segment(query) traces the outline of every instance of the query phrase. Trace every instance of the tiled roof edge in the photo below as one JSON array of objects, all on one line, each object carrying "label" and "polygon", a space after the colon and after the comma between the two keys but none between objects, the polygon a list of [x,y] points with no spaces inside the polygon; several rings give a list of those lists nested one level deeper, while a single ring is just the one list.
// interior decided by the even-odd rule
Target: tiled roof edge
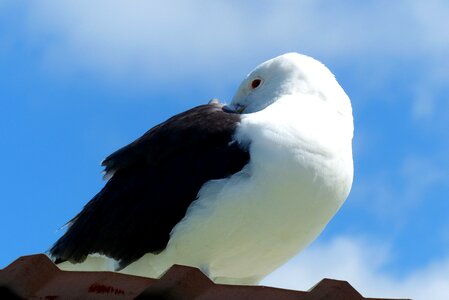
[{"label": "tiled roof edge", "polygon": [[331,279],[323,279],[309,291],[298,291],[262,286],[246,286],[215,284],[197,268],[175,265],[170,268],[160,279],[155,279],[110,272],[79,272],[61,271],[45,254],[37,254],[18,258],[0,272],[0,299],[7,299],[46,299],[51,300],[71,298],[106,299],[162,299],[185,300],[195,299],[202,300],[252,299],[269,300],[273,299],[318,300],[365,300],[381,300],[378,298],[365,298],[352,287],[348,282]]}]

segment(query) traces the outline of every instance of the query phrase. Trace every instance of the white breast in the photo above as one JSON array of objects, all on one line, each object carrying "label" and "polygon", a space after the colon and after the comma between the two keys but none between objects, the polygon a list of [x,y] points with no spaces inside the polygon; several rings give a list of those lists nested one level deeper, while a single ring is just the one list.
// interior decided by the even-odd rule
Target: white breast
[{"label": "white breast", "polygon": [[198,199],[189,208],[185,218],[173,229],[167,249],[158,255],[149,254],[123,271],[148,276],[158,276],[174,263],[199,267],[217,282],[248,284],[256,283],[301,250],[316,238],[344,201],[349,193],[353,174],[351,145],[352,135],[352,122],[314,99],[310,104],[300,103],[292,97],[286,97],[262,111],[244,116],[236,135],[237,140],[243,143],[249,142],[251,159],[249,164],[240,172],[227,179],[210,181],[200,190]]}]

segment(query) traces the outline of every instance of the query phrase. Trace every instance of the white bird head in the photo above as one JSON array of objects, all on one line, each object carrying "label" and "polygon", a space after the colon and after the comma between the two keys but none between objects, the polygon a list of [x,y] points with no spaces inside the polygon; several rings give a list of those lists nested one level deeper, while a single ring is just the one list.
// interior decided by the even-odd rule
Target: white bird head
[{"label": "white bird head", "polygon": [[281,97],[287,95],[298,95],[298,101],[301,101],[301,95],[315,95],[317,98],[330,104],[341,114],[352,118],[352,112],[350,100],[333,75],[328,68],[318,61],[308,56],[296,53],[287,53],[269,60],[256,67],[243,81],[233,98],[230,107],[236,111],[243,113],[252,113],[262,110],[271,104],[275,102]]}]

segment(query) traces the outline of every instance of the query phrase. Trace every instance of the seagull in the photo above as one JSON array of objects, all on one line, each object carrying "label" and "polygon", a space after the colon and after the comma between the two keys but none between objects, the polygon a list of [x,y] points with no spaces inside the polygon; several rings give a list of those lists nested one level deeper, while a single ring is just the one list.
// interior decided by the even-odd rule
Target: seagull
[{"label": "seagull", "polygon": [[313,58],[297,53],[287,53],[271,59],[257,66],[241,83],[231,102],[227,105],[214,100],[176,115],[151,129],[138,139],[108,156],[102,163],[107,181],[105,185],[67,225],[66,233],[49,249],[49,255],[62,270],[113,270],[129,274],[158,278],[175,263],[199,268],[216,283],[252,285],[257,283],[307,246],[321,233],[349,195],[353,178],[352,140],[353,136],[353,119],[350,99],[327,67]]}]

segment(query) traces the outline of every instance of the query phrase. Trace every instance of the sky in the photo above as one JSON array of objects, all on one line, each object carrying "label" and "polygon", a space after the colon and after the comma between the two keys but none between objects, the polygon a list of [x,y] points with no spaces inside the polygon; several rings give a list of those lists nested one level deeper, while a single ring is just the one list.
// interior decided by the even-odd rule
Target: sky
[{"label": "sky", "polygon": [[0,0],[0,204],[1,268],[23,255],[45,252],[63,232],[62,228],[104,184],[99,164],[104,157],[143,134],[146,130],[175,114],[214,98],[229,102],[240,81],[259,63],[286,52],[300,52],[316,58],[329,67],[352,100],[355,126],[354,149],[355,177],[350,197],[324,231],[313,244],[263,281],[264,285],[307,290],[324,277],[347,280],[364,295],[371,297],[405,297],[417,299],[449,299],[449,96],[449,2],[444,0],[290,1],[184,1],[52,0],[30,1]]}]

